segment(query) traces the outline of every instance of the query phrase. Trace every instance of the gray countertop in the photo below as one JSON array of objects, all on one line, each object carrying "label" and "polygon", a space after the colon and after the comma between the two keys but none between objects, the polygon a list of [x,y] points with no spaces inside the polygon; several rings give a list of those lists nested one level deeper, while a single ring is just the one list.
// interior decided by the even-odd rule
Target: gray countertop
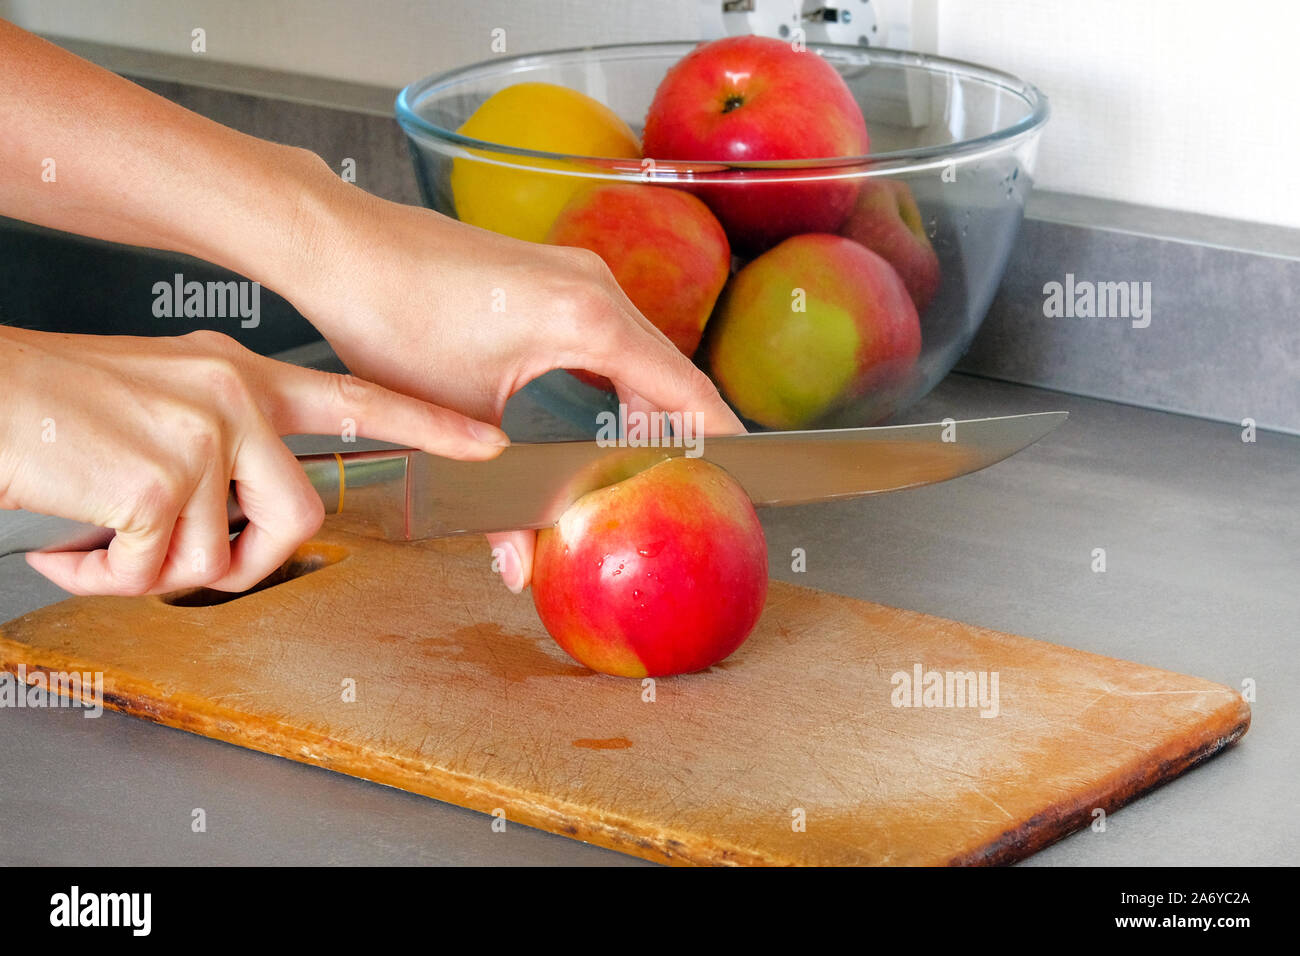
[{"label": "gray countertop", "polygon": [[[919,421],[1065,409],[1072,419],[1042,442],[1001,465],[945,484],[876,498],[763,512],[774,577],[1241,686],[1249,678],[1258,685],[1251,729],[1241,743],[1111,816],[1105,832],[1081,831],[1029,859],[1028,864],[1294,864],[1300,860],[1295,794],[1300,783],[1300,654],[1300,438],[1260,432],[1256,444],[1244,444],[1236,426],[954,374],[903,419]],[[517,825],[493,834],[489,816],[112,713],[91,720],[74,710],[0,708],[0,864],[635,864],[641,861]],[[0,560],[0,621],[58,600],[63,596],[16,557]],[[525,398],[506,420],[516,438],[558,437]],[[788,557],[795,546],[807,550],[807,573],[790,574]],[[208,831],[191,832],[193,809],[204,808]],[[1107,572],[1092,572],[1092,551],[1106,549]]]}]

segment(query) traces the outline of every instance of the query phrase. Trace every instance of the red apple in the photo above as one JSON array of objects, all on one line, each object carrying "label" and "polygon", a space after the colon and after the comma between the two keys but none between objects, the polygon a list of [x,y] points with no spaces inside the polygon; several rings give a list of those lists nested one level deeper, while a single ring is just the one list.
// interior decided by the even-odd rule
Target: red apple
[{"label": "red apple", "polygon": [[921,214],[911,190],[904,181],[871,177],[861,183],[857,204],[839,233],[858,242],[887,260],[900,275],[919,312],[924,310],[932,299],[940,284],[940,264],[926,231]]},{"label": "red apple", "polygon": [[[646,119],[643,140],[644,156],[662,160],[734,162],[811,159],[866,155],[870,142],[863,116],[850,90],[835,69],[812,51],[796,50],[790,43],[772,38],[744,36],[725,38],[700,45],[671,68],[657,90]],[[734,245],[749,250],[762,250],[789,236],[809,232],[836,232],[851,211],[858,191],[854,178],[825,179],[829,169],[823,168],[811,174],[792,170],[727,172],[725,181],[696,187],[722,222]],[[787,177],[784,182],[754,182],[775,176]]]},{"label": "red apple", "polygon": [[565,511],[555,526],[538,533],[532,584],[535,606],[544,626],[566,652],[592,670],[627,677],[664,676],[701,670],[727,657],[747,638],[761,614],[767,590],[767,552],[762,528],[746,492],[725,471],[698,458],[677,457],[663,461],[620,482],[586,494]]},{"label": "red apple", "polygon": [[[586,248],[600,255],[631,302],[688,357],[696,351],[708,319],[729,274],[731,254],[725,231],[705,204],[693,196],[670,188],[636,184],[604,184],[584,190],[565,206],[550,230],[547,241],[553,244]],[[603,377],[576,370],[572,373],[589,384],[612,390],[612,385]]]},{"label": "red apple", "polygon": [[851,239],[825,234],[794,236],[751,262],[733,278],[711,323],[708,350],[713,379],[740,414],[769,428],[804,428],[845,406],[851,400],[872,394],[876,411],[887,412],[889,404],[909,382],[922,343],[918,314],[900,276],[883,258]]}]

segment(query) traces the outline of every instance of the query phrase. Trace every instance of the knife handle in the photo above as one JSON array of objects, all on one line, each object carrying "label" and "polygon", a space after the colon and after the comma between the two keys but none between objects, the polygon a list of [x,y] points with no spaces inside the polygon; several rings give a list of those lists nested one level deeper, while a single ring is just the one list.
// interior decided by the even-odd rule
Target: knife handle
[{"label": "knife handle", "polygon": [[[321,498],[327,514],[353,513],[375,518],[389,537],[405,537],[406,485],[410,452],[401,450],[301,455],[296,457],[311,484]],[[35,551],[85,551],[106,547],[115,534],[114,530],[72,520],[18,510],[0,512],[0,558],[12,554]],[[248,523],[232,490],[227,503],[227,516],[232,534]]]}]

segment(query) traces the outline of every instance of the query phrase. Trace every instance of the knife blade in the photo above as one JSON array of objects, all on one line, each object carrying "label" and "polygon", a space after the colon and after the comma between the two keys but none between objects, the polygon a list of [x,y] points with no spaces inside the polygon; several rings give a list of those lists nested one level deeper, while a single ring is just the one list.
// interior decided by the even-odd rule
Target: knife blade
[{"label": "knife blade", "polygon": [[[992,465],[1040,439],[1069,417],[1064,411],[982,419],[897,426],[766,433],[702,438],[699,456],[725,470],[742,485],[756,507],[791,505],[883,493],[948,480]],[[683,447],[636,448],[606,447],[583,441],[513,445],[490,463],[468,463],[422,455],[412,462],[410,538],[549,527],[578,497],[619,477],[686,453]]]},{"label": "knife blade", "polygon": [[[941,482],[985,468],[1038,441],[1069,417],[1065,411],[909,425],[700,437],[690,446],[667,435],[654,447],[579,441],[513,444],[489,462],[461,462],[410,449],[299,456],[299,462],[330,512],[356,514],[371,518],[384,537],[401,540],[549,527],[581,495],[668,459],[694,453],[729,472],[743,487],[757,507],[781,506],[878,494]],[[23,512],[0,515],[0,556],[34,550],[84,550],[103,546],[113,537],[111,529]],[[241,526],[244,518],[232,493],[228,509],[232,530]]]}]

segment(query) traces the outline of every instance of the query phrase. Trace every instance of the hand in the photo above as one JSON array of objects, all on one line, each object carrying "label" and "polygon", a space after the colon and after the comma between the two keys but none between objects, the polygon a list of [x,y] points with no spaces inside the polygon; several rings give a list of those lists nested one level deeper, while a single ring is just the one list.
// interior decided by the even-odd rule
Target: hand
[{"label": "hand", "polygon": [[[0,508],[18,508],[90,522],[117,531],[108,548],[88,552],[28,554],[28,564],[69,592],[135,595],[201,585],[227,591],[245,591],[275,569],[322,524],[323,504],[279,435],[339,433],[344,419],[352,419],[364,437],[415,445],[434,454],[463,459],[490,459],[509,442],[499,429],[357,379],[294,367],[253,354],[219,333],[199,332],[176,338],[61,335],[0,327],[0,381],[5,382],[5,415],[0,421]],[[230,482],[249,523],[231,544],[226,520]]]},{"label": "hand", "polygon": [[[508,398],[534,378],[556,368],[580,368],[609,377],[631,411],[700,412],[706,434],[725,434],[745,431],[708,378],[632,305],[600,258],[587,250],[526,243],[469,226],[427,210],[383,201],[336,180],[322,200],[326,225],[310,233],[311,266],[299,276],[298,291],[288,289],[291,300],[320,329],[353,372],[385,386],[499,424]],[[501,551],[500,565],[506,585],[518,593],[530,580],[535,534],[519,532],[489,537]]]},{"label": "hand", "polygon": [[[600,261],[590,252],[536,245],[491,234],[421,209],[385,202],[341,181],[323,161],[307,152],[255,139],[213,123],[0,20],[0,115],[6,119],[0,143],[0,213],[83,235],[186,253],[234,270],[286,296],[327,337],[353,372],[377,383],[496,425],[508,397],[533,378],[554,368],[580,367],[610,378],[634,411],[701,412],[706,433],[719,434],[743,430],[707,378],[632,306]],[[505,581],[520,591],[531,576],[533,535],[499,535]],[[55,188],[33,173],[50,156],[69,157],[80,174],[60,177]],[[67,102],[95,101],[95,110],[68,111]],[[148,188],[123,188],[123,183],[148,183]]]}]

